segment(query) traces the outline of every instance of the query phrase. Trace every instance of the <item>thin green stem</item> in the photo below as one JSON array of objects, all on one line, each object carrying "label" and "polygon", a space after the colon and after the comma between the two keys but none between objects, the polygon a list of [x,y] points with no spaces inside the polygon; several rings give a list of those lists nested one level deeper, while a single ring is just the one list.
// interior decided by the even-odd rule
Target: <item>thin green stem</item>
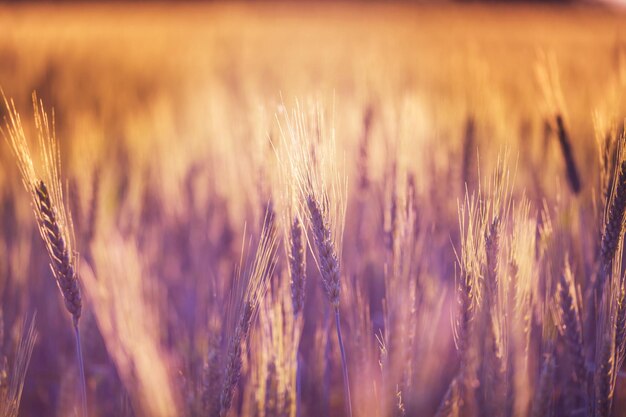
[{"label": "thin green stem", "polygon": [[340,317],[339,308],[335,306],[335,317],[337,333],[338,340],[341,354],[343,375],[345,396],[348,415],[350,417],[352,417],[351,397],[350,392],[349,380],[346,356],[343,340],[341,332]]}]

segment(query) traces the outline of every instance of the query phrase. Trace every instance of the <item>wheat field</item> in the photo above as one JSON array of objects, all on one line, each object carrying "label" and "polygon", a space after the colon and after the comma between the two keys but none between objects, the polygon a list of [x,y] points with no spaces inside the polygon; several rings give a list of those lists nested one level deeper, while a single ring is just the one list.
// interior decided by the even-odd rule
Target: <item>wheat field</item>
[{"label": "wheat field", "polygon": [[622,266],[626,203],[626,13],[599,5],[347,3],[217,3],[0,4],[0,417],[375,416],[626,416],[626,271]]}]

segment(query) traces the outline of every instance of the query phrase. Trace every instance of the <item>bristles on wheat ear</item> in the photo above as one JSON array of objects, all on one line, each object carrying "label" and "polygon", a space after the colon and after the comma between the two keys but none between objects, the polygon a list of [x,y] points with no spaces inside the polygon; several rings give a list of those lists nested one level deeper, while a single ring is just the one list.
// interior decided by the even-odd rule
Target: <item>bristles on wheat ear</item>
[{"label": "bristles on wheat ear", "polygon": [[34,116],[38,135],[38,144],[42,166],[39,174],[36,170],[20,118],[13,102],[9,102],[3,94],[9,117],[2,132],[10,146],[15,157],[22,177],[22,181],[31,196],[38,227],[50,258],[52,271],[58,286],[64,298],[66,309],[71,313],[75,326],[81,316],[82,302],[76,272],[76,259],[73,243],[74,236],[71,218],[66,210],[61,180],[60,153],[54,130],[54,122],[50,123],[41,103],[33,93]]},{"label": "bristles on wheat ear", "polygon": [[318,102],[307,115],[297,104],[292,116],[284,112],[285,129],[279,125],[285,155],[278,154],[281,164],[294,178],[298,203],[303,212],[308,212],[308,220],[311,227],[317,255],[314,259],[320,272],[324,289],[330,303],[334,309],[337,334],[341,354],[347,415],[352,416],[349,379],[347,369],[346,354],[342,339],[339,308],[340,298],[340,266],[343,232],[346,212],[345,197],[347,190],[347,184],[343,176],[341,167],[337,166],[334,130],[326,128],[321,107]]},{"label": "bristles on wheat ear", "polygon": [[306,200],[309,211],[312,228],[312,232],[318,255],[318,264],[322,278],[323,285],[330,303],[335,307],[339,306],[340,296],[340,277],[339,260],[333,242],[330,228],[328,220],[325,216],[319,204],[313,195],[309,195]]},{"label": "bristles on wheat ear", "polygon": [[72,315],[74,322],[78,322],[81,314],[82,306],[80,291],[78,285],[74,260],[67,247],[65,239],[58,223],[57,219],[47,187],[43,181],[40,181],[35,188],[35,192],[37,196],[36,205],[36,212],[40,231],[51,259],[51,268],[63,296],[66,308]]},{"label": "bristles on wheat ear", "polygon": [[32,96],[34,111],[34,117],[42,166],[39,175],[33,163],[25,133],[13,101],[10,104],[2,92],[9,119],[5,119],[6,132],[3,128],[2,133],[9,144],[16,159],[24,185],[31,196],[38,227],[50,258],[50,266],[54,277],[64,299],[65,306],[72,316],[76,345],[77,361],[79,368],[81,387],[82,416],[87,417],[86,386],[78,322],[81,314],[82,302],[77,277],[77,259],[74,249],[74,232],[70,214],[66,209],[61,178],[60,153],[54,127],[54,116],[51,124],[41,102],[37,100],[36,93]]}]

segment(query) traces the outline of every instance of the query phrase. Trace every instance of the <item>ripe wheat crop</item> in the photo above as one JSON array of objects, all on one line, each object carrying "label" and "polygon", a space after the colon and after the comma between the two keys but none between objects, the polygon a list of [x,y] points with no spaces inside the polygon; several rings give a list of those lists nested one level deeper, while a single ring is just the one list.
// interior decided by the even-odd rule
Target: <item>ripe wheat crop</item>
[{"label": "ripe wheat crop", "polygon": [[0,372],[0,417],[54,416],[185,417],[433,416],[448,417],[626,416],[626,271],[623,266],[626,199],[626,15],[618,9],[589,5],[333,4],[308,2],[304,4],[66,4],[0,5]]}]

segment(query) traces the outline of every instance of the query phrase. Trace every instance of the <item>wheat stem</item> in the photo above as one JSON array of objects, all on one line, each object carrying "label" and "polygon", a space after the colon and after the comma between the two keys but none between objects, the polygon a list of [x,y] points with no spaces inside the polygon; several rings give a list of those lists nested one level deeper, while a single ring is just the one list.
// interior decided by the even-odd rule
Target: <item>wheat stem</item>
[{"label": "wheat stem", "polygon": [[347,412],[349,417],[352,417],[352,411],[349,379],[346,356],[341,330],[340,317],[339,308],[335,306],[335,318],[337,334],[338,342],[339,344],[342,362],[342,366],[344,385]]},{"label": "wheat stem", "polygon": [[74,319],[73,324],[75,337],[77,360],[78,365],[81,387],[81,402],[82,416],[87,417],[87,404],[86,381],[84,367],[83,355],[82,351],[80,333],[78,326],[78,320]]}]

